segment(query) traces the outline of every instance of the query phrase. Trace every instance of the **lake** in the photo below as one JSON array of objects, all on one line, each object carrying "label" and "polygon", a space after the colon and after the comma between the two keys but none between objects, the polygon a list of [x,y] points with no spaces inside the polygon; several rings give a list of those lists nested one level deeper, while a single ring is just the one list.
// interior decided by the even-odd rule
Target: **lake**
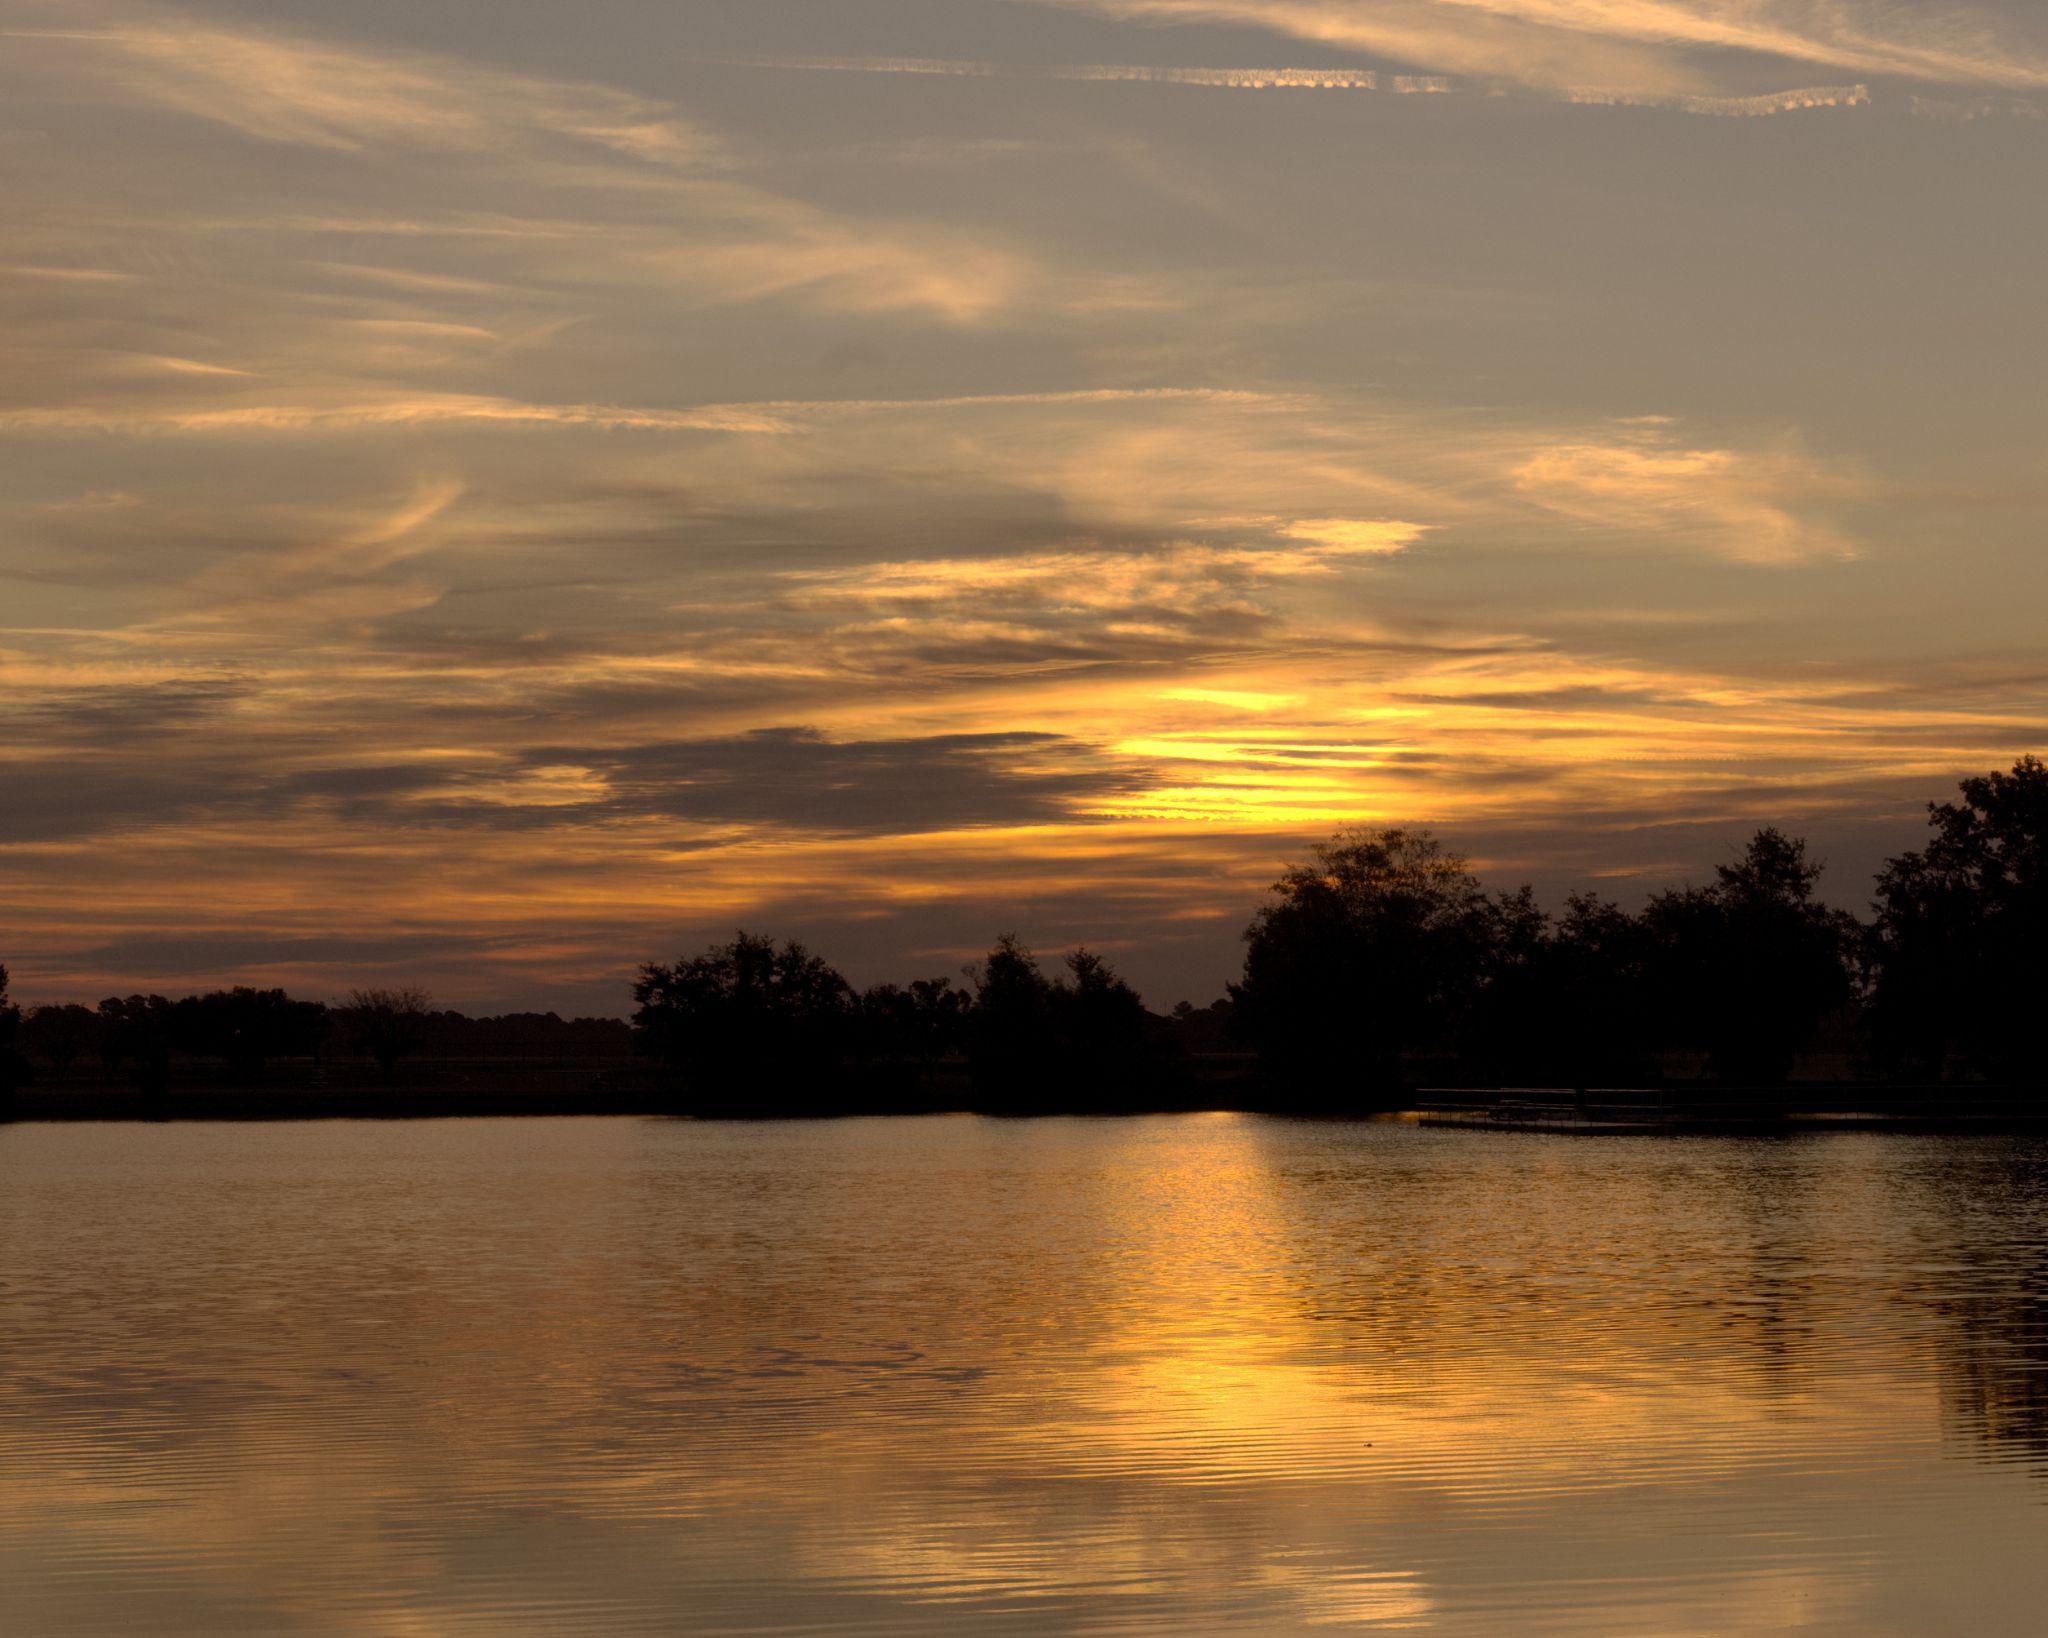
[{"label": "lake", "polygon": [[15,1638],[81,1634],[1088,1633],[2007,1634],[2048,1628],[2048,1142],[2022,1138],[1579,1139],[1216,1115],[1096,1120],[907,1119],[749,1125],[639,1119],[0,1126],[0,1627]]}]

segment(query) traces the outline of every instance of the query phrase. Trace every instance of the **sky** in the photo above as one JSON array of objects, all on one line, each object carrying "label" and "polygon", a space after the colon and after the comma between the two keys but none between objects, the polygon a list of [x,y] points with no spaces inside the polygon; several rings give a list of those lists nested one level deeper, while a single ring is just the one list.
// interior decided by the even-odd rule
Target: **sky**
[{"label": "sky", "polygon": [[1761,823],[1807,835],[1852,908],[1881,859],[1919,842],[1927,802],[2047,741],[2043,264],[2048,261],[2048,15],[2029,0],[1017,0],[221,0],[194,6],[0,2],[0,954],[28,1002],[253,982],[331,998],[358,984],[420,983],[449,1005],[621,1013],[633,967],[748,930],[802,938],[860,982],[954,972],[1011,928],[1041,952],[1101,948],[1157,1007],[1220,995],[1266,885],[1310,844],[1348,825],[1434,827],[1494,885],[1643,896],[1711,873]]}]

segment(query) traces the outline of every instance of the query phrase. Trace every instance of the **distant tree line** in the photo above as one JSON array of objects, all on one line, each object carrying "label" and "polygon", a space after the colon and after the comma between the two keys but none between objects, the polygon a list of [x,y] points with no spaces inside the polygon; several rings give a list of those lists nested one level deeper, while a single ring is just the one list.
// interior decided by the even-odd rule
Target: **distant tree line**
[{"label": "distant tree line", "polygon": [[930,1106],[945,1067],[964,1067],[978,1108],[998,1113],[1057,1108],[1137,1107],[1172,1101],[1178,1052],[1172,1023],[1148,1013],[1134,990],[1096,952],[1077,948],[1051,976],[1015,934],[1002,935],[984,960],[963,970],[964,987],[943,976],[856,991],[842,975],[798,942],[781,944],[741,931],[733,941],[674,964],[646,963],[634,988],[636,1036],[642,1051],[669,1067],[693,1108],[706,1113],[751,1114]]},{"label": "distant tree line", "polygon": [[1594,895],[1573,896],[1560,917],[1545,915],[1527,888],[1489,896],[1455,855],[1426,833],[1395,830],[1342,836],[1287,873],[1248,931],[1245,976],[1232,988],[1238,1030],[1275,1070],[1300,1082],[1347,1079],[1392,1087],[1418,1059],[1477,1084],[1624,1085],[1659,1079],[1663,1060],[1691,1055],[1712,1079],[1747,1085],[1779,1082],[1822,1020],[1855,997],[1856,923],[1813,897],[1819,871],[1800,842],[1766,828],[1707,886],[1662,892],[1634,915]]},{"label": "distant tree line", "polygon": [[1963,781],[1960,801],[1930,806],[1931,841],[1887,863],[1867,922],[1819,899],[1821,867],[1801,840],[1766,826],[1708,884],[1662,891],[1635,912],[1594,894],[1573,895],[1558,916],[1545,912],[1529,887],[1489,894],[1462,859],[1425,830],[1345,832],[1284,872],[1245,932],[1245,969],[1219,1007],[1156,1018],[1098,954],[1077,949],[1050,978],[1015,936],[1004,935],[958,990],[945,977],[858,992],[802,945],[746,935],[677,965],[647,964],[634,991],[636,1039],[708,1108],[744,1111],[843,1106],[887,1067],[929,1081],[943,1060],[964,1062],[980,1109],[1143,1107],[1186,1097],[1192,1057],[1234,1044],[1256,1054],[1266,1087],[1281,1102],[1354,1108],[1397,1102],[1403,1085],[1428,1075],[1479,1085],[1619,1086],[1682,1079],[1761,1087],[1783,1082],[1820,1031],[1832,1027],[1845,1071],[1887,1081],[2026,1081],[2040,1075],[2035,1023],[2048,988],[2048,768],[2026,756],[2011,771]]},{"label": "distant tree line", "polygon": [[161,1093],[176,1079],[209,1079],[256,1086],[281,1062],[367,1059],[386,1082],[396,1081],[403,1064],[424,1054],[465,1059],[627,1056],[631,1035],[622,1020],[523,1013],[478,1018],[435,1008],[426,990],[410,987],[357,989],[338,1005],[291,997],[284,989],[241,986],[173,999],[157,994],[106,997],[95,1008],[72,1002],[21,1009],[7,1002],[7,970],[0,966],[0,1089],[30,1084],[40,1070],[62,1081],[86,1072],[105,1080],[126,1080],[144,1092]]},{"label": "distant tree line", "polygon": [[1222,1062],[1255,1060],[1268,1102],[1355,1109],[1391,1105],[1416,1080],[1592,1087],[1698,1080],[1753,1087],[1783,1082],[1823,1032],[1850,1073],[1893,1082],[2034,1083],[2042,1074],[2037,1022],[2048,987],[2048,768],[2029,755],[2007,772],[1962,781],[1959,801],[1931,805],[1928,843],[1885,864],[1867,920],[1828,906],[1816,893],[1822,869],[1801,840],[1766,826],[1706,884],[1663,891],[1634,911],[1589,893],[1548,914],[1528,887],[1490,894],[1462,858],[1425,830],[1356,830],[1339,835],[1284,872],[1246,930],[1244,971],[1223,1002],[1156,1016],[1098,952],[1076,948],[1050,971],[1011,933],[960,974],[858,989],[805,946],[744,933],[695,957],[640,968],[632,1022],[523,1013],[482,1020],[434,1009],[422,990],[360,989],[336,1007],[245,986],[179,999],[137,995],[84,1005],[13,1007],[0,967],[0,1093],[45,1065],[61,1077],[85,1061],[159,1091],[180,1062],[209,1061],[230,1079],[254,1082],[275,1061],[346,1052],[374,1061],[389,1082],[414,1055],[612,1057],[634,1051],[660,1067],[685,1109],[744,1115],[963,1105],[998,1112],[1186,1106]]},{"label": "distant tree line", "polygon": [[1962,781],[1960,802],[1931,804],[1928,845],[1890,860],[1878,877],[1869,921],[1830,908],[1815,895],[1821,869],[1801,841],[1766,827],[1708,885],[1661,892],[1633,914],[1594,894],[1571,897],[1559,918],[1544,914],[1528,889],[1488,896],[1460,860],[1425,833],[1398,830],[1344,835],[1286,873],[1248,930],[1245,975],[1232,989],[1238,1031],[1272,1067],[1294,1077],[1352,1076],[1390,1084],[1417,1058],[1455,1067],[1477,1084],[1626,1085],[1667,1078],[1678,1064],[1725,1085],[1781,1083],[1821,1027],[1832,1023],[1861,1076],[1897,1082],[2035,1082],[2042,1072],[2037,1022],[2048,987],[2048,768],[2030,755],[2010,771]]}]

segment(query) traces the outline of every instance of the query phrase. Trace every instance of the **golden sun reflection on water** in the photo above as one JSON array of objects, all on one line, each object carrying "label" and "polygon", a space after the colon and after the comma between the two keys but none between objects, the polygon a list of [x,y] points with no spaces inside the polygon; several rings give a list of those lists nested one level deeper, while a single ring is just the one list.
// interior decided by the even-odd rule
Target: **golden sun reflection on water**
[{"label": "golden sun reflection on water", "polygon": [[2048,1468],[2040,1294],[2048,1288],[2048,1156],[2038,1144],[1886,1139],[1600,1144],[1214,1116],[1130,1121],[860,1121],[762,1126],[590,1121],[1,1129],[0,1563],[20,1631],[329,1633],[1423,1631],[1585,1633],[2012,1631],[2048,1590],[2035,1545]]}]

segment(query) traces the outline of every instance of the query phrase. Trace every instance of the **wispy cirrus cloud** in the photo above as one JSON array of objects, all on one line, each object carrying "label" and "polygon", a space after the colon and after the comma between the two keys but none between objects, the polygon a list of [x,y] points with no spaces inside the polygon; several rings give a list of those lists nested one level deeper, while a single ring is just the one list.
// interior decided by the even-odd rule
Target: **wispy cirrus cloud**
[{"label": "wispy cirrus cloud", "polygon": [[1515,487],[1545,508],[1639,548],[1644,543],[1683,544],[1744,564],[1787,565],[1819,558],[1850,558],[1857,554],[1853,540],[1828,514],[1839,503],[1870,498],[1873,480],[1850,464],[1817,459],[1792,439],[1749,450],[1686,446],[1669,426],[1656,421],[1617,428],[1605,440],[1561,442],[1532,454],[1513,469]]},{"label": "wispy cirrus cloud", "polygon": [[[880,0],[818,46],[902,55],[784,59],[771,8],[599,6],[605,25],[508,30],[482,0],[418,10],[0,3],[10,238],[0,274],[0,788],[0,953],[35,1000],[160,972],[330,988],[386,971],[466,999],[617,1006],[633,959],[758,919],[901,977],[909,951],[969,952],[996,927],[1118,943],[1155,1000],[1212,995],[1275,861],[1338,822],[1438,822],[1501,868],[1684,874],[1750,821],[1835,822],[1861,800],[1911,832],[1920,800],[2048,731],[2034,634],[2027,215],[2036,132],[2016,119],[1954,132],[1884,120],[1909,93],[1967,115],[2029,107],[2030,18],[2016,6],[1898,7],[1147,0],[963,11],[939,46],[927,6]],[[1859,103],[1881,112],[1752,128],[1685,118],[1630,120],[1627,144],[1555,103],[1614,102],[1735,116]],[[711,37],[768,70],[712,69],[688,54]]]},{"label": "wispy cirrus cloud", "polygon": [[296,433],[457,425],[510,427],[529,426],[672,432],[779,432],[788,426],[770,412],[720,406],[683,410],[596,405],[528,403],[502,397],[440,393],[418,393],[369,398],[343,390],[335,392],[332,402],[249,402],[224,405],[28,406],[0,412],[0,426],[26,431],[78,432],[91,431],[149,434]]},{"label": "wispy cirrus cloud", "polygon": [[1937,82],[2030,85],[2048,83],[2048,57],[2040,32],[2016,25],[2010,13],[1970,0],[1915,7],[1847,7],[1830,0],[1432,0],[1438,7],[1615,38],[1715,48],[1813,63],[1860,72]]},{"label": "wispy cirrus cloud", "polygon": [[[554,249],[543,273],[552,282],[663,286],[725,301],[793,298],[854,311],[911,312],[969,325],[1051,282],[1019,251],[926,219],[858,220],[735,178],[717,137],[667,104],[602,85],[525,74],[422,51],[381,50],[112,8],[88,7],[67,26],[8,30],[13,50],[0,78],[31,102],[59,97],[168,114],[226,128],[255,143],[327,151],[394,179],[393,166],[429,160],[444,179],[471,177],[470,195],[440,220],[311,223],[291,211],[248,224],[268,234],[315,230],[386,236],[393,233],[474,234]],[[119,277],[133,270],[72,266],[50,258],[23,264],[33,277],[54,267],[69,278]],[[476,209],[478,192],[497,206],[488,221]],[[581,214],[562,215],[564,200],[580,203]]]},{"label": "wispy cirrus cloud", "polygon": [[1696,55],[1705,51],[1933,84],[2020,87],[2048,86],[2048,40],[2002,11],[1966,0],[1936,7],[1847,7],[1825,0],[1044,0],[1049,3],[1139,21],[1236,24],[1422,68],[1609,100],[1702,100],[1702,112],[1724,97],[1748,95],[1727,77],[1731,70]]},{"label": "wispy cirrus cloud", "polygon": [[470,64],[456,58],[369,51],[312,40],[211,25],[196,16],[172,20],[158,13],[92,6],[59,14],[101,25],[5,29],[23,65],[43,78],[218,124],[260,141],[340,150],[498,155],[551,139],[581,143],[655,163],[692,164],[710,156],[711,140],[668,108],[605,86],[564,83]]}]

